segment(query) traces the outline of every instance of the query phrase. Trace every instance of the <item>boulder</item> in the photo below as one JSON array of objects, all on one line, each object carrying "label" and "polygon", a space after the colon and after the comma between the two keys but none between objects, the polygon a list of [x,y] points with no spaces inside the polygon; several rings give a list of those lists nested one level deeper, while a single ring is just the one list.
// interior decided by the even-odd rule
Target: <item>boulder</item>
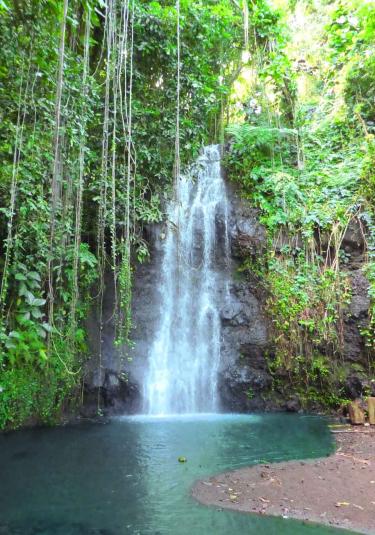
[{"label": "boulder", "polygon": [[352,399],[356,399],[364,395],[366,396],[375,397],[375,380],[369,379],[365,376],[364,370],[361,374],[355,374],[353,373],[348,376],[345,382],[345,393]]},{"label": "boulder", "polygon": [[248,201],[241,199],[240,195],[230,187],[228,187],[228,192],[232,209],[230,218],[229,231],[231,243],[231,252],[233,258],[244,259],[251,257],[255,257],[259,254],[264,253],[267,242],[266,230],[264,226],[259,223],[259,211],[250,205]]},{"label": "boulder", "polygon": [[350,421],[353,425],[363,425],[365,422],[365,414],[363,409],[361,408],[358,400],[356,400],[348,404],[348,409]]},{"label": "boulder", "polygon": [[349,306],[349,312],[352,318],[357,319],[362,319],[367,318],[370,305],[370,298],[368,293],[369,287],[369,282],[361,269],[352,272],[350,277],[350,281],[352,290],[352,297],[351,302]]},{"label": "boulder", "polygon": [[285,405],[285,408],[287,412],[297,412],[301,410],[301,406],[300,401],[296,396],[287,401]]},{"label": "boulder", "polygon": [[272,385],[272,378],[267,371],[259,369],[254,369],[247,365],[243,365],[238,362],[228,368],[219,375],[219,389],[223,409],[231,411],[237,411],[241,412],[250,410],[265,410],[265,403],[262,394],[268,391]]},{"label": "boulder", "polygon": [[367,401],[368,405],[368,414],[369,422],[371,425],[375,425],[375,397],[369,397]]}]

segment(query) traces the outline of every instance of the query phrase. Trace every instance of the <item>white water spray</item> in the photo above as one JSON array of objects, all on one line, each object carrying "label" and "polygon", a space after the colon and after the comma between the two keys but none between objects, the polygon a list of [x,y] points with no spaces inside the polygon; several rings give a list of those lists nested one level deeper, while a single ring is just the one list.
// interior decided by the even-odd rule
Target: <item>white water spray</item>
[{"label": "white water spray", "polygon": [[217,378],[220,359],[221,329],[218,302],[223,283],[217,268],[217,259],[221,256],[229,266],[228,205],[225,184],[221,174],[219,145],[213,145],[205,148],[197,163],[197,176],[195,181],[192,176],[180,177],[177,181],[174,201],[169,205],[168,216],[169,225],[164,245],[164,255],[162,267],[162,278],[159,289],[161,298],[160,321],[149,355],[149,365],[144,388],[145,410],[148,414],[160,415],[178,413],[214,412],[218,410]]}]

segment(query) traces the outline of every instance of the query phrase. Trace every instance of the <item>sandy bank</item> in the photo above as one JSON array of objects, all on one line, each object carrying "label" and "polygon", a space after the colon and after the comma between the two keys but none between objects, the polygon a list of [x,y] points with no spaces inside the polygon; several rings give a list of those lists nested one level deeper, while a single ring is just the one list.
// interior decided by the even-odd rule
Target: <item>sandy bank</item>
[{"label": "sandy bank", "polygon": [[352,530],[361,533],[375,535],[375,430],[361,427],[336,432],[337,450],[331,457],[310,461],[296,461],[254,466],[222,474],[197,482],[192,491],[193,496],[203,504],[252,513],[281,516],[311,521]]}]

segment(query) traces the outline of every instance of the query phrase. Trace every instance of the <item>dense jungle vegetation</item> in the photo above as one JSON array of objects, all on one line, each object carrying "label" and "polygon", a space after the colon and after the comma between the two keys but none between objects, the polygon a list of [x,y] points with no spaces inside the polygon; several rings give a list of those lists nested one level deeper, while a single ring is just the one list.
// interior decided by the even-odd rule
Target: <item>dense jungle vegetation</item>
[{"label": "dense jungle vegetation", "polygon": [[[232,137],[229,164],[232,177],[240,182],[244,195],[260,208],[262,221],[268,230],[269,242],[268,251],[263,259],[250,259],[244,269],[256,270],[269,291],[268,310],[274,325],[275,354],[268,359],[276,390],[296,393],[303,404],[338,408],[346,399],[345,380],[353,371],[364,379],[370,389],[374,374],[375,311],[373,299],[375,295],[374,263],[375,65],[375,2],[350,1],[322,2],[296,2],[287,10],[278,11],[281,16],[278,28],[289,27],[288,32],[280,30],[276,45],[269,51],[258,48],[256,73],[250,84],[250,99],[245,110],[246,118],[242,124],[233,123],[226,130]],[[369,292],[372,302],[369,321],[361,327],[365,355],[359,362],[345,354],[344,321],[350,314],[348,308],[352,293],[350,270],[360,267],[370,283]],[[355,227],[364,241],[362,265],[353,266],[353,260],[342,245],[347,231]]]},{"label": "dense jungle vegetation", "polygon": [[[324,405],[336,406],[342,401],[341,380],[347,371],[342,364],[341,323],[351,293],[341,241],[351,221],[359,222],[366,236],[365,271],[370,283],[370,296],[375,300],[374,217],[375,181],[375,3],[357,0],[179,0],[0,0],[0,195],[1,199],[0,382],[0,427],[16,427],[33,419],[51,423],[80,403],[85,359],[90,357],[84,320],[91,306],[102,308],[105,272],[113,272],[115,291],[116,342],[120,348],[129,342],[132,271],[135,262],[147,262],[149,254],[143,231],[144,224],[162,221],[166,202],[172,193],[174,177],[195,158],[204,143],[221,142],[227,147],[225,162],[230,178],[239,184],[244,197],[258,207],[269,238],[269,249],[261,259],[248,258],[241,271],[254,270],[268,291],[268,312],[273,321],[276,352],[268,358],[278,388],[281,369],[285,372],[282,386]],[[360,370],[369,377],[373,372],[375,315],[363,333],[368,349],[368,368]]]}]

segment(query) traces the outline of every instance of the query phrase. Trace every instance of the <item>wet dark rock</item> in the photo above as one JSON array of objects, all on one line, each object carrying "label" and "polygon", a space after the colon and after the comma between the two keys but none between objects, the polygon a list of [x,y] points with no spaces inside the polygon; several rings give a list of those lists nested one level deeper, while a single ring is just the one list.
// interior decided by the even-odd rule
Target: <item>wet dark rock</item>
[{"label": "wet dark rock", "polygon": [[229,232],[230,236],[233,273],[221,312],[222,328],[222,360],[219,379],[220,393],[223,409],[233,411],[240,411],[263,410],[267,407],[262,395],[270,390],[272,379],[268,371],[265,355],[270,346],[268,320],[264,314],[265,296],[260,287],[259,281],[252,279],[251,275],[241,276],[237,271],[237,262],[250,259],[255,260],[265,253],[266,245],[266,230],[259,222],[259,212],[238,196],[237,192],[232,188],[229,192],[232,211],[231,211]]},{"label": "wet dark rock", "polygon": [[352,318],[357,319],[364,319],[368,318],[368,313],[370,305],[370,298],[368,294],[369,286],[368,280],[360,269],[351,273],[350,280],[352,291],[352,297],[351,302],[349,306],[349,313]]},{"label": "wet dark rock", "polygon": [[363,387],[362,380],[356,375],[351,375],[346,379],[345,384],[345,391],[349,398],[353,399],[357,398],[361,396],[363,392]]},{"label": "wet dark rock", "polygon": [[145,227],[144,236],[150,244],[150,261],[137,264],[133,284],[132,330],[130,336],[132,343],[131,347],[116,348],[114,344],[115,332],[115,327],[113,315],[114,291],[113,277],[112,273],[107,273],[105,277],[105,289],[103,305],[103,318],[102,349],[100,358],[100,344],[99,313],[94,307],[87,321],[87,327],[89,335],[89,343],[92,355],[86,366],[85,375],[83,416],[88,417],[96,416],[98,409],[97,399],[99,394],[101,411],[105,414],[119,414],[140,412],[141,408],[141,401],[142,381],[144,376],[147,356],[156,324],[160,316],[159,305],[159,297],[156,291],[157,283],[160,278],[160,270],[162,254],[162,246],[166,233],[166,224],[155,224]]},{"label": "wet dark rock", "polygon": [[266,391],[272,386],[272,378],[266,371],[259,369],[254,369],[246,364],[240,365],[237,363],[228,368],[219,375],[219,388],[223,409],[231,411],[263,410],[266,405],[262,397],[262,392]]},{"label": "wet dark rock", "polygon": [[301,404],[299,398],[295,396],[290,399],[285,403],[285,407],[286,411],[291,412],[297,412],[301,410]]},{"label": "wet dark rock", "polygon": [[240,198],[238,194],[233,187],[229,191],[232,208],[232,213],[230,219],[229,232],[231,243],[231,253],[234,259],[248,259],[249,256],[255,258],[257,254],[261,254],[265,251],[266,243],[266,231],[263,225],[259,224],[259,210],[255,209],[246,201]]},{"label": "wet dark rock", "polygon": [[344,329],[344,345],[343,352],[345,360],[356,363],[362,363],[366,364],[367,359],[366,355],[365,340],[360,331],[367,327],[369,322],[369,313],[370,301],[368,293],[369,283],[361,270],[355,270],[350,273],[350,282],[352,290],[352,296],[348,311],[345,318]]},{"label": "wet dark rock", "polygon": [[139,412],[140,406],[140,393],[138,385],[132,382],[128,379],[123,379],[112,372],[106,370],[104,374],[104,381],[99,381],[97,376],[91,380],[88,377],[85,384],[85,399],[81,411],[82,416],[88,418],[95,417],[98,413],[98,409],[103,415],[126,414]]},{"label": "wet dark rock", "polygon": [[365,246],[365,230],[359,220],[355,219],[350,222],[350,223],[345,233],[342,243],[341,249],[345,252],[348,257],[348,264],[351,269],[356,269],[360,268],[363,264],[364,260]]},{"label": "wet dark rock", "polygon": [[303,246],[303,242],[302,235],[299,233],[295,234],[291,234],[285,229],[281,227],[275,236],[273,242],[273,247],[276,252],[280,253],[283,248],[288,247],[292,252],[300,250]]},{"label": "wet dark rock", "polygon": [[375,380],[372,380],[366,377],[364,373],[357,372],[356,374],[352,373],[347,378],[344,386],[346,395],[351,399],[355,399],[363,397],[371,396],[375,396]]},{"label": "wet dark rock", "polygon": [[[358,270],[363,266],[365,259],[365,252],[366,248],[365,239],[365,229],[361,221],[357,219],[352,219],[349,224],[342,239],[341,248],[341,266],[349,270]],[[335,253],[332,244],[332,237],[330,233],[326,232],[316,233],[316,246],[322,256],[328,257],[328,260],[332,260]]]}]

